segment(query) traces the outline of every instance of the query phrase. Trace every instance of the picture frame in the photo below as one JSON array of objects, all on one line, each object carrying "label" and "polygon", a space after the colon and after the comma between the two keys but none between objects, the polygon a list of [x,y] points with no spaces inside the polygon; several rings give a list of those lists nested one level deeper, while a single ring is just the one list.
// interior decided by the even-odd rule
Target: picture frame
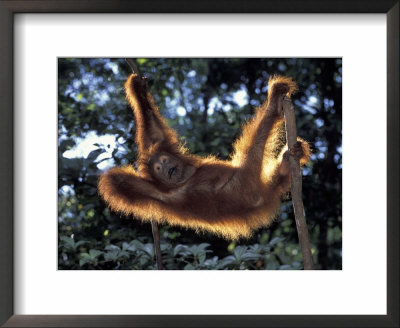
[{"label": "picture frame", "polygon": [[[199,326],[294,327],[307,326],[311,327],[338,326],[365,327],[399,327],[399,259],[399,209],[397,203],[399,196],[399,94],[399,0],[354,0],[346,1],[324,0],[298,1],[300,0],[268,1],[245,0],[188,2],[184,0],[172,0],[126,1],[122,0],[62,1],[13,1],[0,1],[0,61],[2,65],[2,73],[0,77],[0,106],[1,110],[0,137],[0,145],[2,152],[0,159],[0,206],[1,210],[0,233],[0,323],[7,327],[52,327],[57,326],[80,327],[129,327],[156,326],[195,327]],[[344,316],[338,315],[293,315],[289,316],[271,315],[234,316],[218,315],[209,316],[203,315],[188,316],[172,315],[147,316],[143,315],[92,315],[14,315],[13,226],[14,204],[13,185],[14,165],[13,156],[14,152],[13,141],[13,15],[19,13],[122,13],[308,13],[386,13],[387,19],[387,191],[387,315],[348,315]]]}]

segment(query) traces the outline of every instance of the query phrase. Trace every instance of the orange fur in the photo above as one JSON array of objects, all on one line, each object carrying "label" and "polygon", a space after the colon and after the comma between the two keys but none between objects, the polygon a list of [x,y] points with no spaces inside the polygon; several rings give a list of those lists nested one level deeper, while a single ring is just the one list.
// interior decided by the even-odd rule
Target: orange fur
[{"label": "orange fur", "polygon": [[[253,119],[249,120],[243,128],[243,133],[234,145],[234,151],[230,160],[224,161],[211,157],[204,158],[191,154],[179,143],[177,133],[167,125],[154,104],[153,98],[147,92],[145,80],[138,75],[132,74],[125,83],[127,99],[133,109],[136,121],[136,139],[139,149],[138,168],[137,172],[130,166],[113,168],[101,175],[98,186],[100,194],[112,209],[127,214],[131,214],[145,221],[153,220],[194,229],[198,231],[208,231],[232,240],[242,237],[249,237],[254,230],[260,227],[269,225],[273,220],[280,206],[281,195],[288,191],[290,184],[290,176],[286,168],[288,164],[284,155],[286,147],[276,156],[276,149],[280,146],[279,127],[283,120],[281,110],[282,97],[286,95],[290,96],[297,88],[295,82],[290,78],[279,76],[269,79],[269,91],[267,101],[257,110]],[[149,164],[151,157],[161,153],[172,154],[182,165],[194,167],[194,173],[185,182],[178,186],[159,181],[152,173]],[[299,138],[303,151],[300,162],[303,166],[309,159],[310,153],[308,144]]]}]

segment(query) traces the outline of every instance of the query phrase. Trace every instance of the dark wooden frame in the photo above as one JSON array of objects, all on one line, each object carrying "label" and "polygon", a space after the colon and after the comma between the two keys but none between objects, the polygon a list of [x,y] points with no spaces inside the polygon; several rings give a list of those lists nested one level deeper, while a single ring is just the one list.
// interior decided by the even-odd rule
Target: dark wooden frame
[{"label": "dark wooden frame", "polygon": [[[0,61],[1,65],[0,80],[0,147],[2,151],[0,158],[0,323],[7,327],[159,327],[165,326],[182,327],[326,327],[399,327],[399,172],[399,0],[203,0],[199,1],[179,0],[96,0],[89,1],[63,0],[38,0],[34,1],[0,0]],[[251,316],[177,316],[135,316],[39,315],[35,316],[23,315],[13,315],[13,200],[13,122],[13,17],[15,13],[128,13],[140,13],[386,13],[387,19],[387,181],[387,315],[351,316],[314,315],[292,316],[261,315]]]}]

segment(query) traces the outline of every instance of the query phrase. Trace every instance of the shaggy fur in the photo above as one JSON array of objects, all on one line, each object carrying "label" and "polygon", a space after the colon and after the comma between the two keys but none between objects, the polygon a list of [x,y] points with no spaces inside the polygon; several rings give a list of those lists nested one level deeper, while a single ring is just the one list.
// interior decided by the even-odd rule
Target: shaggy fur
[{"label": "shaggy fur", "polygon": [[[296,84],[291,78],[279,76],[269,79],[269,91],[267,100],[256,112],[255,116],[244,125],[242,135],[234,144],[234,152],[229,160],[224,161],[211,157],[204,158],[190,154],[179,141],[176,131],[170,128],[154,103],[152,96],[148,93],[145,79],[133,73],[125,83],[126,98],[133,109],[136,122],[136,141],[138,145],[138,167],[137,171],[131,165],[113,168],[101,175],[98,186],[100,194],[112,209],[127,214],[131,214],[145,221],[155,220],[160,223],[166,222],[170,224],[191,228],[197,231],[209,231],[228,239],[235,240],[241,237],[249,237],[254,230],[260,227],[269,225],[273,220],[280,206],[281,196],[289,191],[290,184],[290,176],[287,147],[283,147],[279,137],[283,118],[281,109],[283,95],[290,95],[296,91]],[[172,186],[157,180],[149,168],[149,162],[152,156],[162,153],[171,154],[176,157],[185,165],[195,166],[194,174],[182,185]],[[299,138],[300,154],[296,154],[302,165],[308,162],[310,155],[309,145]],[[277,155],[279,147],[283,149]]]}]

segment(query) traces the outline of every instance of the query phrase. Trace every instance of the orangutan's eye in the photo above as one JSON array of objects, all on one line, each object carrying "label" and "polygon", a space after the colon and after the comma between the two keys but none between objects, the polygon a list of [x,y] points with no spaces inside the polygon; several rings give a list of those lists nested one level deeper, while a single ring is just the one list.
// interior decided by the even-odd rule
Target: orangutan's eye
[{"label": "orangutan's eye", "polygon": [[168,161],[168,156],[160,156],[160,162],[164,164]]}]

